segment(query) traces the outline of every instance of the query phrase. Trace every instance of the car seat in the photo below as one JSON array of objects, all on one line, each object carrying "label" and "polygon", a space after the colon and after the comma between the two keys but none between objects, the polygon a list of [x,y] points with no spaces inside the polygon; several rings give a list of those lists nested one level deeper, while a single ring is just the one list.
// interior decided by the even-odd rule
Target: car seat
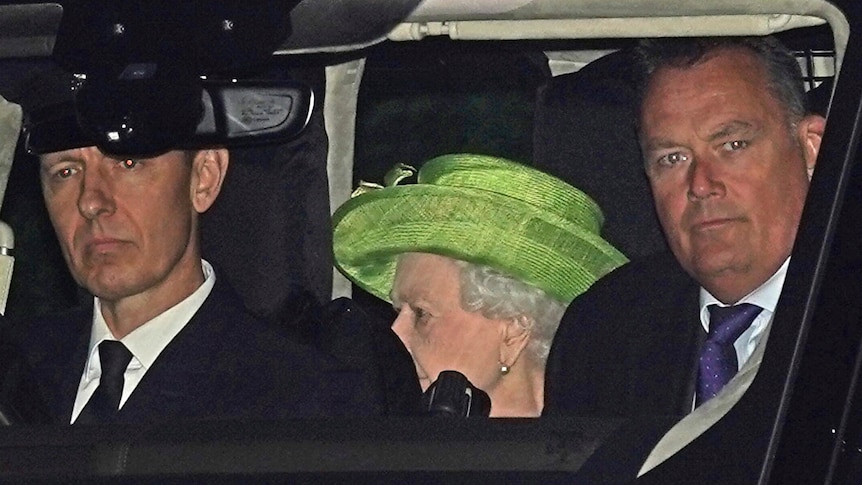
[{"label": "car seat", "polygon": [[[310,121],[300,137],[286,143],[231,150],[231,161],[222,192],[214,205],[201,219],[202,255],[213,264],[238,292],[251,312],[278,325],[297,340],[323,350],[361,373],[360,392],[370,415],[420,415],[421,391],[412,361],[407,351],[389,327],[389,321],[380,321],[351,299],[341,298],[331,301],[333,272],[331,224],[327,170],[328,142],[323,120],[324,72],[322,67],[307,66],[288,70],[291,78],[309,84],[315,93],[315,104]],[[268,77],[281,75],[269,72]]]},{"label": "car seat", "polygon": [[559,177],[582,190],[595,199],[604,212],[605,222],[602,235],[631,259],[666,250],[667,246],[655,213],[635,131],[636,103],[635,75],[631,51],[623,49],[597,59],[578,71],[554,77],[538,91],[535,117],[533,162],[535,166]]},{"label": "car seat", "polygon": [[[300,69],[290,69],[290,77],[310,85],[315,92],[315,104],[309,124],[299,138],[281,144],[232,149],[230,163],[222,192],[214,205],[201,219],[202,253],[232,284],[252,312],[267,319],[279,318],[304,299],[310,298],[320,304],[330,300],[332,280],[331,229],[326,163],[327,159],[327,139],[323,123],[324,76],[322,67],[304,67]],[[286,72],[275,72],[266,76],[287,76]]]}]

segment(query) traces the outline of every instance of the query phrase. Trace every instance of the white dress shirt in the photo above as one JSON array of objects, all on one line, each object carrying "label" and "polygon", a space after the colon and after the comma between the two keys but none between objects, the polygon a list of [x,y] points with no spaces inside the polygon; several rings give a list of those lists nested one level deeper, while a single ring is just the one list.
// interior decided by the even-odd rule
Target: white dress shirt
[{"label": "white dress shirt", "polygon": [[[759,306],[763,309],[748,328],[740,336],[734,343],[738,362],[738,369],[742,368],[754,351],[766,327],[771,321],[784,283],[789,262],[789,257],[773,275],[759,287],[734,304],[749,303]],[[716,304],[723,307],[730,306],[719,301],[705,289],[701,288],[700,293],[700,319],[704,329],[708,334],[710,314],[708,310],[709,305]]]},{"label": "white dress shirt", "polygon": [[[215,283],[215,274],[211,265],[202,259],[202,266],[205,279],[202,285],[193,293],[177,304],[134,330],[120,340],[132,354],[132,358],[124,374],[124,387],[120,402],[120,409],[159,355],[171,341],[188,323],[209,295]],[[112,334],[102,315],[100,299],[94,297],[93,321],[88,350],[88,356],[79,385],[70,421],[74,423],[80,413],[98,386],[101,374],[101,367],[98,346],[103,340],[117,340]]]}]

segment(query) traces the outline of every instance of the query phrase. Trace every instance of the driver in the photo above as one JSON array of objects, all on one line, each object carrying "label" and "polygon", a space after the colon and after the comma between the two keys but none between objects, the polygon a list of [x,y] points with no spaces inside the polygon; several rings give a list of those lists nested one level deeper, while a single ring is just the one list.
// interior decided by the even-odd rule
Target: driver
[{"label": "driver", "polygon": [[[312,417],[363,414],[356,376],[319,351],[295,343],[248,313],[221,274],[200,256],[199,217],[217,201],[231,160],[227,148],[212,144],[193,146],[194,123],[184,127],[175,117],[179,106],[197,108],[201,89],[171,91],[171,83],[154,81],[133,86],[73,78],[67,74],[53,77],[64,100],[30,112],[25,123],[29,151],[39,157],[41,184],[44,200],[68,268],[78,284],[93,295],[92,302],[81,309],[20,323],[20,341],[54,418],[63,423],[137,422],[146,423],[207,419]],[[148,100],[174,95],[179,103],[167,103]],[[114,118],[87,118],[93,113],[118,113]]]}]

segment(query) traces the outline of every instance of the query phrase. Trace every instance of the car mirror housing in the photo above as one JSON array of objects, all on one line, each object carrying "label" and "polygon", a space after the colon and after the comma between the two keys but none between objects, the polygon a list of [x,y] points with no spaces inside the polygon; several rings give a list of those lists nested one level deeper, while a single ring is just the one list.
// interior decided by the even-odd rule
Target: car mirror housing
[{"label": "car mirror housing", "polygon": [[24,125],[25,143],[28,152],[36,155],[86,146],[98,146],[103,152],[111,155],[145,157],[157,155],[171,149],[196,149],[217,146],[230,148],[288,141],[299,135],[308,123],[314,104],[313,90],[306,85],[290,80],[255,80],[161,79],[107,80],[99,76],[77,77],[70,89],[73,99],[44,107],[27,114]]},{"label": "car mirror housing", "polygon": [[193,144],[214,144],[232,147],[287,141],[299,135],[308,124],[314,105],[314,94],[308,85],[292,81],[217,81],[205,82],[202,92],[203,115],[192,139]]}]

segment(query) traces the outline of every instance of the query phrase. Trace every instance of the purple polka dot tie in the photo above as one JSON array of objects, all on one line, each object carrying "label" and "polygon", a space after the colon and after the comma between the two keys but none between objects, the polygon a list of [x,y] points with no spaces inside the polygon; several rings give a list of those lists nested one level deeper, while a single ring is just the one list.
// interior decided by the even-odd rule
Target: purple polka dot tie
[{"label": "purple polka dot tie", "polygon": [[716,395],[731,379],[738,372],[738,362],[733,344],[750,325],[763,308],[754,305],[745,303],[729,307],[721,307],[717,305],[709,305],[710,317],[709,332],[703,347],[699,363],[699,370],[696,402],[698,406]]}]

